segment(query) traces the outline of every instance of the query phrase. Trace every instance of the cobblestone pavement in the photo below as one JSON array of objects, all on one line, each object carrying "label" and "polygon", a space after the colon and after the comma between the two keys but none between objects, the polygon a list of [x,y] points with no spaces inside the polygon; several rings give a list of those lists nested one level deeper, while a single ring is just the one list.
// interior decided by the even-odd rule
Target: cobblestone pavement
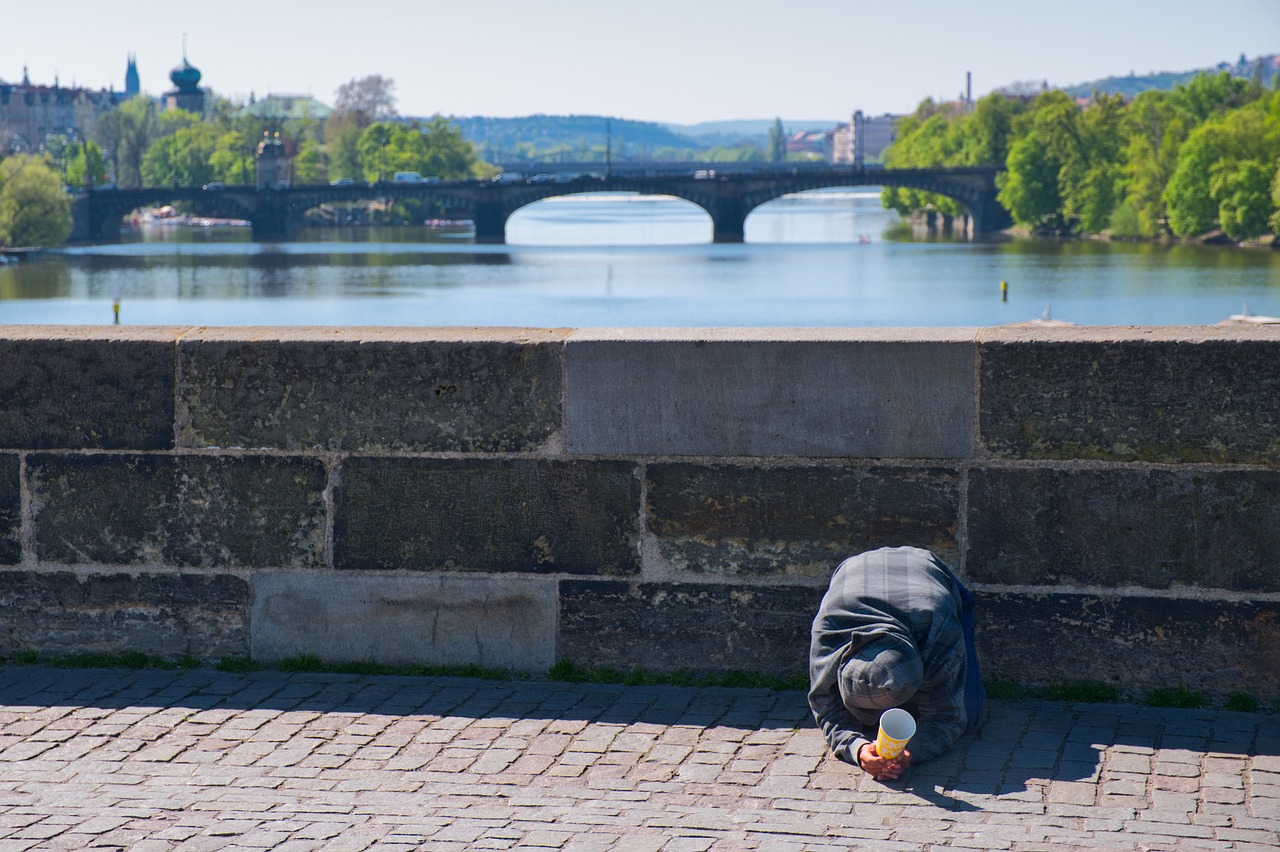
[{"label": "cobblestone pavement", "polygon": [[1152,850],[1234,849],[1275,850],[1280,844],[1280,725],[1272,715],[1043,702],[995,703],[985,733],[896,783],[880,784],[824,754],[824,743],[809,719],[803,693],[746,689],[606,686],[516,681],[265,673],[238,675],[214,671],[95,671],[0,667],[0,850],[55,849],[216,850],[508,849],[621,850],[1065,849]]}]

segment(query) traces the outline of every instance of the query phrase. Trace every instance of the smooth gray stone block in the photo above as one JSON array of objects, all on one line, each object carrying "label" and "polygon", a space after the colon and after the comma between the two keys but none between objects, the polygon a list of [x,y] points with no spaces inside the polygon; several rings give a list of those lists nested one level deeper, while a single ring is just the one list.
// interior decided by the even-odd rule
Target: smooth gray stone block
[{"label": "smooth gray stone block", "polygon": [[343,462],[335,491],[334,566],[347,569],[403,569],[421,571],[557,573],[618,575],[638,573],[640,482],[633,463],[614,461],[555,462],[529,459],[449,459],[354,457]]},{"label": "smooth gray stone block", "polygon": [[630,583],[615,581],[565,580],[560,584],[559,657],[581,666],[719,675],[735,671],[790,677],[807,673],[810,626],[825,589],[790,586],[747,586],[674,583]]},{"label": "smooth gray stone block", "polygon": [[611,339],[608,332],[574,334],[566,348],[567,449],[575,453],[732,456],[963,458],[972,454],[975,419],[975,344],[960,333],[941,330],[894,330],[893,336],[860,329],[856,338],[840,330],[786,330],[785,336],[770,337],[767,330],[671,330],[646,332],[644,339],[627,339],[625,329]]},{"label": "smooth gray stone block", "polygon": [[176,330],[160,328],[103,331],[49,327],[27,327],[5,332],[0,345],[0,447],[20,449],[122,449],[149,450],[168,449],[174,446],[174,369]]},{"label": "smooth gray stone block", "polygon": [[227,656],[245,656],[248,651],[249,585],[243,578],[222,574],[108,573],[41,572],[8,570],[0,572],[0,612],[4,612],[4,628],[0,630],[0,654],[9,655],[21,651],[34,651],[51,656],[91,653],[141,652],[172,660],[188,655],[207,661]]},{"label": "smooth gray stone block", "polygon": [[184,337],[179,352],[180,373],[178,423],[181,446],[300,449],[516,452],[540,448],[561,426],[561,333],[545,330],[433,329],[428,337],[420,330],[369,329],[289,330],[212,329]]},{"label": "smooth gray stone block", "polygon": [[1159,328],[1116,331],[1067,329],[1045,334],[1043,339],[1022,339],[1005,331],[1006,340],[984,340],[981,349],[981,443],[994,455],[1005,458],[1132,460],[1154,462],[1230,462],[1275,464],[1280,461],[1280,335],[1266,340],[1267,330],[1258,328],[1249,339],[1242,330],[1210,328],[1190,334],[1185,330]]},{"label": "smooth gray stone block", "polygon": [[1136,595],[1105,597],[1089,594],[977,593],[977,644],[985,678],[1003,678],[1027,685],[1087,681],[1115,684],[1125,695],[1140,699],[1149,689],[1185,687],[1219,699],[1236,690],[1270,701],[1280,689],[1280,603],[1147,597]]},{"label": "smooth gray stone block", "polygon": [[27,462],[34,509],[38,559],[60,563],[155,564],[214,567],[304,567],[322,564],[324,555],[326,470],[319,459],[274,457],[135,455],[111,454],[73,455],[33,454]]},{"label": "smooth gray stone block", "polygon": [[269,661],[312,654],[328,662],[374,661],[385,664],[451,666],[475,665],[512,671],[545,672],[555,663],[556,588],[552,579],[479,576],[383,576],[364,573],[260,572],[253,576],[252,654],[255,659]]},{"label": "smooth gray stone block", "polygon": [[649,464],[647,468],[647,526],[667,562],[676,570],[710,574],[788,577],[803,576],[828,579],[840,562],[856,553],[890,544],[908,544],[932,549],[951,565],[959,565],[956,538],[960,500],[960,475],[956,469],[876,466],[861,468],[816,465],[777,467],[685,464]]},{"label": "smooth gray stone block", "polygon": [[0,564],[18,564],[21,560],[21,506],[20,483],[20,461],[17,454],[0,453]]},{"label": "smooth gray stone block", "polygon": [[1280,574],[1276,562],[1280,547],[1280,469],[1243,469],[1021,468],[973,470],[970,475],[967,572],[977,582],[1003,584],[1129,586],[1163,589],[1178,585],[1244,592],[1280,592]]}]

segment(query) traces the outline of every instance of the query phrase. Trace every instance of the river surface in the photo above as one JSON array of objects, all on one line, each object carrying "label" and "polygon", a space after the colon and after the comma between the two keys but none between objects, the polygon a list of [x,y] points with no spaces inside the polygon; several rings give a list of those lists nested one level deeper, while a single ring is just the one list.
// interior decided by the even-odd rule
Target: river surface
[{"label": "river surface", "polygon": [[1280,251],[1226,247],[1022,239],[966,240],[911,238],[910,229],[881,207],[875,190],[811,192],[770,202],[748,217],[744,245],[712,245],[710,218],[697,207],[676,199],[596,194],[531,204],[511,217],[506,246],[475,245],[468,230],[429,227],[316,229],[286,243],[254,243],[247,228],[152,226],[131,231],[120,244],[54,250],[35,260],[0,266],[0,323],[113,324],[138,325],[359,325],[584,327],[589,326],[991,326],[1032,320],[1045,315],[1083,325],[1205,325],[1242,312],[1280,316]]}]

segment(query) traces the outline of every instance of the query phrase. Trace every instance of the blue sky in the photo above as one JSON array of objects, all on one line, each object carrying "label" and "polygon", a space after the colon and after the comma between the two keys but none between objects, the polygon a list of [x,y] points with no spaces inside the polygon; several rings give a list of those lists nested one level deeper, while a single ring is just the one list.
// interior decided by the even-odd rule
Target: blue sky
[{"label": "blue sky", "polygon": [[393,78],[402,115],[460,115],[599,114],[631,119],[684,123],[741,118],[844,119],[856,108],[871,114],[911,111],[923,97],[950,98],[963,92],[966,72],[972,72],[975,96],[1020,80],[1066,85],[1118,74],[1190,70],[1230,59],[1280,52],[1280,0],[1088,0],[1056,4],[1024,0],[810,0],[806,3],[690,0],[544,0],[540,3],[505,0],[355,0],[172,2],[63,0],[34,9],[27,0],[0,0],[0,80],[19,80],[26,65],[33,82],[122,88],[127,53],[137,54],[143,89],[156,94],[169,87],[168,71],[181,62],[184,32],[189,58],[216,92],[237,98],[270,93],[309,94],[331,104],[335,87],[352,78],[374,73]]}]

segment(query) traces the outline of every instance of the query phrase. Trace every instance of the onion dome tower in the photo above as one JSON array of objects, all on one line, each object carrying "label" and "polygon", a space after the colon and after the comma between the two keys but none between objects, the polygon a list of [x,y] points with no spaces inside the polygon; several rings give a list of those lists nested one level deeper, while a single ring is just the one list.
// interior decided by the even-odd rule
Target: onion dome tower
[{"label": "onion dome tower", "polygon": [[179,109],[200,114],[204,112],[204,91],[199,87],[201,72],[188,62],[184,37],[183,59],[181,65],[176,67],[170,72],[169,77],[175,88],[163,95],[166,109]]}]

